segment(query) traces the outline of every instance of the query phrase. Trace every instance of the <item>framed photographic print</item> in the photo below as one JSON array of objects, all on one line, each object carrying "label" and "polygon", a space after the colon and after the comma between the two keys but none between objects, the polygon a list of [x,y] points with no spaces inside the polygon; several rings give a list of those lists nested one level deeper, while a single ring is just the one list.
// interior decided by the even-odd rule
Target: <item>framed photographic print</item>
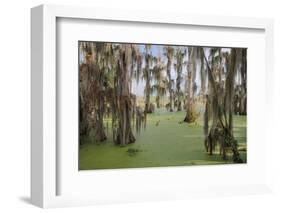
[{"label": "framed photographic print", "polygon": [[[98,8],[90,8],[44,5],[32,9],[32,128],[31,197],[34,204],[43,207],[85,205],[101,203],[136,202],[147,200],[162,200],[216,195],[221,196],[270,192],[271,181],[270,162],[270,116],[266,116],[267,111],[272,105],[272,100],[269,92],[271,87],[273,42],[272,37],[272,20],[264,19],[206,16],[198,16],[183,14],[170,14],[155,12],[107,10]],[[265,128],[260,122],[256,122],[256,115],[268,124]]]}]

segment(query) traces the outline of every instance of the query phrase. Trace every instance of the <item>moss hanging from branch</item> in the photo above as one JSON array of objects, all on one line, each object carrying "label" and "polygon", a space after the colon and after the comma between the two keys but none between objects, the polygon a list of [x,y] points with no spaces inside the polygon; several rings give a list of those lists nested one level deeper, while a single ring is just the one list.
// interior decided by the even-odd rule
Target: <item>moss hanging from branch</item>
[{"label": "moss hanging from branch", "polygon": [[118,46],[117,51],[118,56],[117,59],[117,66],[115,78],[114,93],[114,98],[113,105],[115,115],[113,116],[114,140],[115,144],[118,144],[123,146],[135,142],[135,137],[133,133],[133,128],[132,126],[134,121],[136,109],[136,105],[135,96],[130,93],[130,83],[132,80],[132,74],[131,69],[133,46],[128,44]]},{"label": "moss hanging from branch", "polygon": [[186,78],[187,83],[187,87],[186,107],[186,115],[184,119],[184,122],[190,123],[195,122],[198,116],[195,110],[194,104],[194,97],[196,85],[195,86],[196,70],[196,59],[198,55],[197,51],[198,51],[197,47],[190,47],[188,50],[188,55],[187,74],[187,80]]},{"label": "moss hanging from branch", "polygon": [[171,46],[166,46],[164,49],[164,54],[167,58],[167,68],[166,66],[167,71],[168,83],[169,99],[169,104],[166,105],[170,112],[173,112],[173,93],[174,93],[172,88],[173,84],[173,82],[171,76],[171,70],[172,62],[174,54],[174,48]]},{"label": "moss hanging from branch", "polygon": [[[85,62],[80,67],[79,78],[80,76],[80,109],[83,121],[86,121],[86,132],[81,132],[88,136],[92,131],[94,141],[100,142],[106,140],[105,128],[103,123],[103,119],[105,106],[105,93],[107,85],[106,80],[108,72],[109,59],[106,54],[107,49],[107,45],[104,43],[99,43],[95,44],[86,42],[80,42],[80,48],[83,52],[85,56]],[[83,129],[84,125],[81,125]]]},{"label": "moss hanging from branch", "polygon": [[186,52],[179,48],[177,48],[175,56],[176,63],[174,65],[177,75],[176,82],[176,103],[177,111],[181,111],[182,109],[182,103],[183,93],[181,90],[181,84],[183,79],[182,74],[184,62],[184,59]]},{"label": "moss hanging from branch", "polygon": [[[233,116],[234,80],[235,72],[237,68],[237,63],[240,63],[237,59],[237,53],[235,49],[231,49],[231,53],[226,56],[227,73],[225,85],[225,92],[224,92],[221,84],[215,81],[212,70],[203,50],[205,60],[207,67],[209,79],[210,86],[211,90],[209,94],[211,104],[212,112],[212,125],[207,137],[205,140],[206,148],[209,154],[213,154],[213,152],[216,146],[219,144],[220,152],[225,160],[226,158],[226,149],[229,148],[231,149],[234,162],[239,163],[243,162],[238,151],[237,142],[234,137],[233,132]],[[205,113],[208,113],[208,106],[206,103],[205,109]]]}]

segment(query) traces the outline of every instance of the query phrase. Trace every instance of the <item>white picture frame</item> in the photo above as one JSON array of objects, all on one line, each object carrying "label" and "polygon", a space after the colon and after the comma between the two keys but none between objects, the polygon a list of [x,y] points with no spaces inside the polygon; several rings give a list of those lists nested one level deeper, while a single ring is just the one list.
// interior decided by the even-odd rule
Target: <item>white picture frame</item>
[{"label": "white picture frame", "polygon": [[[264,67],[263,72],[266,76],[264,92],[267,106],[271,109],[273,102],[270,91],[273,87],[271,80],[273,73],[273,21],[269,19],[264,19],[233,17],[223,17],[196,15],[165,13],[141,11],[125,11],[109,9],[76,7],[70,6],[42,5],[31,9],[31,56],[32,60],[31,65],[31,96],[32,100],[31,105],[31,203],[44,208],[51,207],[87,205],[102,203],[127,202],[131,201],[135,202],[147,200],[160,200],[204,196],[262,193],[271,191],[271,180],[272,178],[270,156],[270,128],[270,116],[264,118],[268,120],[264,134],[266,153],[262,157],[265,163],[261,170],[266,176],[257,183],[251,184],[248,182],[236,184],[221,184],[220,186],[200,187],[200,183],[194,183],[194,188],[178,188],[174,185],[170,184],[170,186],[162,190],[152,189],[137,195],[131,196],[133,191],[128,192],[129,198],[125,196],[124,197],[112,192],[112,197],[106,198],[106,194],[99,199],[95,196],[87,195],[58,195],[58,176],[60,168],[57,161],[59,158],[57,150],[57,88],[59,83],[56,76],[57,64],[57,38],[57,18],[90,20],[111,21],[141,23],[152,23],[157,25],[176,26],[197,26],[209,28],[222,28],[230,30],[251,29],[260,31],[264,33],[265,48],[264,57]],[[182,167],[180,168],[166,168],[158,171],[168,171],[176,172],[184,175],[187,168]],[[134,170],[135,175],[147,174],[148,175],[153,175],[153,168],[148,170]],[[176,181],[175,176],[171,175],[171,182]],[[128,171],[123,171],[121,175],[129,175]],[[211,170],[206,167],[199,170]],[[165,183],[160,183],[163,187]]]}]

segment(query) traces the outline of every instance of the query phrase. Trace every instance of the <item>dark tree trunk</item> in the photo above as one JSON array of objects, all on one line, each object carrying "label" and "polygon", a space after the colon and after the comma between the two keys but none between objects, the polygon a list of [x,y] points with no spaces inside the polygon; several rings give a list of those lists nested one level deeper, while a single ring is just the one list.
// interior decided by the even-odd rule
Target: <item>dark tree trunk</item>
[{"label": "dark tree trunk", "polygon": [[242,49],[242,58],[241,69],[242,87],[242,92],[241,90],[242,95],[240,103],[240,114],[243,115],[247,115],[247,49]]},{"label": "dark tree trunk", "polygon": [[204,116],[204,144],[206,152],[210,151],[209,150],[208,141],[209,123],[209,109],[210,107],[209,98],[207,94],[206,97],[205,109]]},{"label": "dark tree trunk", "polygon": [[156,97],[156,105],[159,110],[160,107],[160,96],[158,94]]},{"label": "dark tree trunk", "polygon": [[114,142],[117,144],[124,146],[128,144],[133,143],[135,142],[135,138],[132,132],[131,121],[131,102],[130,97],[126,96],[121,97],[120,95],[120,99],[124,101],[121,105],[120,112],[119,112],[121,116],[118,123],[117,140]]},{"label": "dark tree trunk", "polygon": [[237,54],[235,49],[232,49],[230,55],[226,60],[227,66],[227,74],[225,86],[225,94],[221,92],[219,83],[215,82],[212,71],[204,54],[204,57],[207,65],[209,80],[211,87],[212,116],[213,118],[212,126],[209,132],[207,141],[208,145],[209,153],[213,155],[213,151],[217,144],[220,144],[220,151],[223,155],[223,159],[226,159],[226,148],[229,147],[231,148],[233,155],[233,161],[239,163],[243,162],[239,154],[237,147],[237,142],[234,138],[233,133],[233,111],[234,103],[233,105],[234,91],[234,80],[235,72],[237,65]]},{"label": "dark tree trunk", "polygon": [[97,99],[97,108],[98,108],[95,114],[95,134],[95,140],[99,142],[105,141],[107,139],[105,131],[104,123],[103,121],[104,115],[105,103],[104,94],[102,91],[99,95],[99,97]]},{"label": "dark tree trunk", "polygon": [[178,99],[177,107],[177,111],[181,111],[182,110],[182,106],[181,101],[182,100]]},{"label": "dark tree trunk", "polygon": [[206,77],[207,73],[206,73],[204,60],[203,51],[202,53],[203,49],[201,47],[200,49],[200,62],[201,64],[200,69],[201,85],[201,94],[204,96],[206,92]]},{"label": "dark tree trunk", "polygon": [[117,122],[117,127],[114,140],[115,144],[124,146],[131,143],[135,143],[135,138],[133,134],[131,125],[132,121],[133,112],[134,103],[133,105],[132,99],[129,88],[130,80],[131,82],[131,77],[129,69],[131,61],[131,45],[125,45],[119,48],[119,55],[117,65],[117,72],[115,84],[115,93],[114,91],[116,101],[115,102],[116,111],[116,115],[113,122]]}]

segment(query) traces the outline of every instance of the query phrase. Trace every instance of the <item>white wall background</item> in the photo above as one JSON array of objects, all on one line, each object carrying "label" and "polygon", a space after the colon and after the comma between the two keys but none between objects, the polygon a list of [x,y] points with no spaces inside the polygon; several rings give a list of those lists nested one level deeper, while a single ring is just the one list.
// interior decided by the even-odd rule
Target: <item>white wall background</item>
[{"label": "white wall background", "polygon": [[[126,0],[82,0],[78,1],[70,0],[43,1],[33,0],[8,0],[1,2],[0,13],[0,24],[1,28],[0,35],[0,92],[1,96],[0,111],[0,162],[1,166],[0,179],[0,212],[36,212],[41,210],[29,204],[30,172],[30,60],[30,8],[43,3],[67,4],[85,6],[94,6],[143,10],[183,12],[198,14],[208,14],[238,16],[263,17],[274,18],[275,22],[275,64],[275,74],[274,78],[275,90],[273,94],[275,98],[274,113],[274,119],[277,129],[281,129],[281,124],[277,122],[280,118],[281,100],[281,56],[280,50],[281,46],[281,18],[280,7],[278,0],[258,0],[254,1],[246,0],[234,0],[230,1],[222,0],[182,0],[159,1],[145,0],[132,1]],[[275,172],[275,191],[273,195],[267,195],[253,196],[199,199],[151,203],[127,204],[75,208],[67,209],[52,209],[46,211],[55,212],[65,211],[72,212],[82,211],[87,212],[191,212],[276,212],[281,210],[280,202],[281,198],[281,157],[281,137],[277,130],[273,143],[275,143],[273,156]]]}]

